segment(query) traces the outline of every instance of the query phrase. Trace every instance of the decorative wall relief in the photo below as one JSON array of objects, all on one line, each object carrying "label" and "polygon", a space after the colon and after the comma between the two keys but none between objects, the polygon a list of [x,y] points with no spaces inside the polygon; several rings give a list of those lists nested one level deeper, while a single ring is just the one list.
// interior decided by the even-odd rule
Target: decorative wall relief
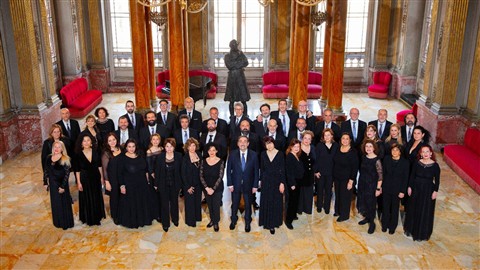
[{"label": "decorative wall relief", "polygon": [[439,36],[437,49],[437,53],[436,60],[439,61],[441,54],[443,40],[444,32],[444,24],[442,21],[442,23],[439,30]]}]

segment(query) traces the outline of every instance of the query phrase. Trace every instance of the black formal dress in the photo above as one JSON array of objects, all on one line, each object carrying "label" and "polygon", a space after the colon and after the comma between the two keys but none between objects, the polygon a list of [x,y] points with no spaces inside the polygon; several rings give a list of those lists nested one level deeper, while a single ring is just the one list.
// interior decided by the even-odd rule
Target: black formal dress
[{"label": "black formal dress", "polygon": [[121,158],[122,154],[121,152],[118,156],[109,155],[105,153],[102,156],[102,161],[103,175],[105,180],[109,182],[111,187],[111,191],[105,191],[106,195],[109,195],[110,214],[115,224],[118,224],[118,208],[120,196],[119,174],[118,173],[120,156]]},{"label": "black formal dress", "polygon": [[[69,166],[65,165],[61,165],[60,160],[53,162],[50,155],[45,159],[44,178],[44,185],[49,185],[52,216],[53,223],[55,227],[65,229],[63,230],[74,227],[74,223],[72,207],[72,199],[70,193],[68,181],[70,172],[69,170]],[[64,189],[64,193],[59,193],[58,188]]]},{"label": "black formal dress", "polygon": [[[333,175],[335,191],[335,213],[339,215],[339,219],[344,220],[349,219],[350,215],[350,206],[357,175],[359,165],[357,152],[354,148],[350,148],[349,152],[342,152],[340,146],[337,152],[334,157],[334,162]],[[347,187],[349,180],[353,180],[353,185],[352,189],[348,190]]]},{"label": "black formal dress", "polygon": [[283,222],[283,195],[279,190],[280,184],[284,184],[285,190],[287,189],[285,170],[285,158],[283,152],[278,151],[273,160],[269,158],[266,151],[261,153],[260,164],[260,174],[261,188],[262,188],[260,200],[261,207],[259,213],[259,226],[262,226],[266,229],[272,229],[280,227]]},{"label": "black formal dress", "polygon": [[119,184],[125,186],[126,194],[120,194],[119,211],[119,223],[128,228],[137,228],[152,224],[152,220],[156,218],[153,210],[152,199],[153,194],[150,189],[146,175],[147,173],[147,163],[144,157],[138,156],[134,158],[129,157],[126,155],[122,155],[119,164]]},{"label": "black formal dress", "polygon": [[316,158],[315,151],[315,147],[312,145],[310,145],[310,152],[308,155],[303,150],[300,156],[300,159],[304,167],[304,174],[302,180],[298,181],[299,191],[299,202],[297,212],[299,214],[305,213],[308,214],[312,214],[313,200],[314,178],[314,166]]},{"label": "black formal dress", "polygon": [[[286,220],[286,224],[291,224],[294,219],[295,219],[298,207],[299,201],[299,187],[298,183],[302,181],[304,176],[304,166],[301,160],[297,160],[293,153],[289,153],[286,158],[286,177],[288,189],[288,198]],[[295,186],[295,190],[292,190],[291,186]]]},{"label": "black formal dress", "polygon": [[404,157],[409,161],[411,166],[418,160],[417,157],[419,152],[422,147],[427,145],[429,145],[423,142],[423,141],[419,143],[416,147],[413,147],[414,141],[415,140],[410,140],[410,142],[405,145],[404,152]]},{"label": "black formal dress", "polygon": [[382,229],[384,230],[388,229],[392,235],[395,231],[398,224],[399,208],[400,200],[399,193],[404,193],[405,197],[407,193],[407,186],[409,174],[409,162],[401,156],[399,160],[395,160],[390,156],[386,156],[383,161],[383,169],[384,177],[382,183],[383,207],[382,216]]},{"label": "black formal dress", "polygon": [[363,154],[360,166],[360,173],[358,182],[357,197],[357,208],[360,214],[362,214],[369,222],[373,222],[375,217],[377,200],[375,195],[378,181],[382,181],[383,177],[383,174],[381,161],[378,156],[373,158],[369,158]]},{"label": "black formal dress", "polygon": [[418,241],[429,240],[433,230],[435,206],[436,200],[432,200],[432,193],[439,190],[440,178],[440,168],[438,163],[428,164],[424,164],[420,161],[417,161],[413,166],[408,185],[412,190],[411,196],[409,200],[409,205],[404,226],[404,230],[407,235],[411,234],[413,239]]},{"label": "black formal dress", "polygon": [[[224,172],[224,162],[222,159],[213,165],[209,165],[206,160],[202,160],[200,168],[200,178],[209,211],[210,217],[210,222],[215,225],[218,225],[220,218],[220,210],[223,190],[224,184],[223,180]],[[214,189],[214,193],[210,196],[206,191],[206,187]]]},{"label": "black formal dress", "polygon": [[332,196],[333,180],[333,161],[334,157],[337,152],[339,147],[338,143],[333,142],[329,149],[326,144],[321,141],[316,147],[316,153],[315,172],[320,172],[320,178],[316,178],[315,185],[317,193],[317,199],[316,203],[317,211],[320,212],[322,208],[324,209],[326,214],[329,214],[330,210]]},{"label": "black formal dress", "polygon": [[101,219],[106,217],[104,207],[101,178],[99,167],[101,170],[101,161],[100,157],[96,151],[92,150],[92,158],[90,162],[82,152],[78,153],[76,160],[74,172],[79,172],[80,176],[79,180],[83,187],[83,191],[79,191],[79,213],[80,221],[90,226],[95,225],[100,225]]},{"label": "black formal dress", "polygon": [[[185,204],[185,223],[189,226],[196,227],[196,222],[202,220],[201,208],[202,192],[202,188],[200,180],[200,160],[195,162],[191,161],[190,153],[188,151],[184,156],[182,162],[182,184],[184,196]],[[187,191],[192,187],[195,189],[192,195]],[[201,156],[200,152],[197,152],[199,159]]]},{"label": "black formal dress", "polygon": [[400,144],[398,140],[396,138],[392,138],[388,141],[385,141],[384,144],[384,157],[388,155],[391,155],[391,145],[395,144],[393,143],[399,144],[402,148],[403,146],[403,144]]},{"label": "black formal dress", "polygon": [[99,120],[96,121],[96,125],[98,129],[100,132],[100,136],[102,139],[101,143],[104,144],[108,134],[115,131],[115,125],[112,119],[108,119],[104,122],[100,122]]},{"label": "black formal dress", "polygon": [[[52,154],[52,149],[54,141],[54,140],[50,139],[46,139],[43,143],[41,155],[41,158],[42,170],[45,171],[47,159],[48,156]],[[68,137],[62,136],[60,139],[64,144],[67,151],[66,155],[73,157],[73,152],[71,153],[70,154],[69,149],[71,149],[70,145],[70,141]]]},{"label": "black formal dress", "polygon": [[77,121],[73,119],[69,119],[69,121],[68,128],[65,124],[63,120],[58,121],[56,124],[60,125],[62,129],[62,134],[68,138],[69,138],[70,142],[69,143],[69,148],[67,148],[68,154],[71,158],[75,155],[74,154],[75,144],[80,133],[80,127],[78,121]]},{"label": "black formal dress", "polygon": [[157,158],[154,165],[155,175],[155,181],[154,185],[160,194],[161,204],[160,202],[161,211],[160,209],[162,225],[165,231],[170,227],[170,217],[175,226],[178,226],[179,216],[178,198],[182,183],[181,178],[182,155],[178,152],[174,152],[174,158],[166,160],[166,152],[162,152]]},{"label": "black formal dress", "polygon": [[155,219],[160,222],[161,216],[161,202],[160,193],[156,191],[154,186],[155,180],[155,176],[154,178],[155,169],[154,167],[156,160],[163,150],[161,149],[155,152],[149,152],[147,151],[146,155],[147,167],[149,184],[150,190],[155,194],[150,198],[152,199],[151,204],[154,205],[153,208]]}]

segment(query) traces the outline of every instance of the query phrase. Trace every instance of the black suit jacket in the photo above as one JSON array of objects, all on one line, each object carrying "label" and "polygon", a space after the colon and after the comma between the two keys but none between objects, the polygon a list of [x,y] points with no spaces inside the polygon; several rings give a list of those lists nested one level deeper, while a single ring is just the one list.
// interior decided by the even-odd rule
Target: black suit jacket
[{"label": "black suit jacket", "polygon": [[247,192],[251,193],[253,188],[258,188],[259,174],[259,169],[258,154],[251,150],[248,150],[246,159],[245,170],[242,170],[240,151],[239,149],[232,151],[229,157],[227,165],[227,186],[233,186],[235,191]]},{"label": "black suit jacket", "polygon": [[[216,131],[220,133],[226,137],[227,139],[229,136],[229,127],[226,121],[222,119],[218,118],[217,120],[217,124]],[[208,119],[202,122],[202,127],[201,134],[208,133],[208,130],[207,125]]]},{"label": "black suit jacket", "polygon": [[253,130],[252,122],[247,116],[243,115],[242,116],[239,121],[239,123],[237,126],[236,123],[236,116],[232,116],[230,117],[229,128],[229,134],[230,138],[231,138],[240,132],[240,124],[243,120],[245,120],[249,121],[252,132]]},{"label": "black suit jacket", "polygon": [[[280,151],[283,152],[285,151],[287,147],[286,142],[287,140],[283,134],[283,132],[276,132],[274,142],[275,148]],[[262,150],[266,150],[266,148],[263,142],[263,138],[262,137],[259,141],[260,146],[261,144]],[[268,135],[270,135],[269,133]]]},{"label": "black suit jacket", "polygon": [[298,134],[298,129],[296,128],[294,129],[292,129],[287,139],[287,148],[289,144],[293,138],[294,138],[298,139],[297,132]]},{"label": "black suit jacket", "polygon": [[128,122],[128,128],[134,130],[136,134],[137,138],[138,137],[140,133],[140,129],[145,126],[144,121],[144,119],[142,115],[138,113],[134,113],[135,117],[135,121],[136,125],[135,128],[134,128],[129,115],[127,113],[122,116],[125,116],[127,118]]},{"label": "black suit jacket", "polygon": [[[201,132],[202,122],[202,116],[200,112],[196,110],[193,110],[192,115],[190,121],[189,127],[195,129],[199,132]],[[186,109],[184,109],[178,113],[177,122],[178,124],[179,122],[179,117],[183,114],[187,115],[188,116]]]},{"label": "black suit jacket", "polygon": [[[217,154],[221,159],[226,160],[227,154],[227,141],[225,136],[217,131],[213,141],[218,147],[218,152]],[[208,133],[204,133],[201,135],[200,142],[200,148],[204,157],[208,157],[208,152],[207,154],[208,149],[205,149],[205,145],[206,145],[209,138],[207,138]]]},{"label": "black suit jacket", "polygon": [[[315,140],[315,145],[319,143],[321,141],[323,132],[325,128],[325,121],[321,121],[316,123],[314,132]],[[331,129],[333,130],[334,134],[334,140],[338,143],[341,136],[341,131],[340,126],[339,126],[334,122],[332,120],[331,125]]]},{"label": "black suit jacket", "polygon": [[[139,145],[139,143],[140,143],[138,139],[138,137],[135,132],[134,130],[129,128],[128,130],[128,134],[129,138],[127,139],[135,139]],[[115,133],[117,136],[120,144],[121,138],[121,134],[119,129],[118,128],[115,132]]]},{"label": "black suit jacket", "polygon": [[[150,126],[147,125],[140,130],[139,141],[140,139],[140,146],[144,149],[142,150],[147,150],[150,143],[151,132],[150,131]],[[171,132],[165,126],[157,124],[156,126],[155,133],[159,134],[161,137],[161,145],[163,145],[164,140],[169,137],[171,137]]]},{"label": "black suit jacket", "polygon": [[[258,120],[254,120],[253,123],[254,129],[253,129],[254,131],[258,136],[260,140],[262,140],[264,136],[268,134],[268,127],[265,133],[264,122],[265,121],[259,122]],[[277,127],[276,131],[279,132],[283,133],[283,127],[281,122],[279,119],[272,116],[270,116],[270,119],[275,119],[277,122]]]},{"label": "black suit jacket", "polygon": [[63,120],[58,121],[56,124],[60,125],[62,130],[63,135],[69,138],[69,145],[67,149],[67,153],[68,152],[70,157],[73,157],[75,146],[76,141],[81,131],[80,132],[80,127],[78,121],[73,119],[70,119],[70,134],[68,133],[66,128],[63,122]]},{"label": "black suit jacket", "polygon": [[[408,140],[407,131],[407,127],[408,126],[404,125],[402,126],[401,127],[401,135],[403,144],[406,145],[408,143],[407,138]],[[415,126],[415,124],[412,128],[412,135],[411,137],[413,137],[413,129]],[[409,138],[411,139],[413,138]]]},{"label": "black suit jacket", "polygon": [[[315,116],[311,116],[306,119],[306,124],[307,124],[305,129],[307,130],[314,131],[315,126],[316,118]],[[293,120],[291,117],[291,121],[293,121],[293,128],[296,128],[296,122],[299,117],[299,113],[295,113],[293,117]],[[290,133],[289,134],[290,136]]]},{"label": "black suit jacket", "polygon": [[[253,132],[249,132],[248,139],[249,137],[249,144],[248,149],[255,151],[258,154],[260,154],[262,149],[260,143],[260,139],[257,134]],[[239,132],[234,135],[231,140],[230,149],[233,150],[238,149],[238,144],[237,146],[239,135],[240,137],[240,132]]]},{"label": "black suit jacket", "polygon": [[350,118],[349,120],[345,121],[341,124],[341,133],[348,132],[352,139],[352,145],[356,148],[358,148],[362,143],[364,138],[364,134],[367,126],[365,122],[361,120],[357,120],[358,124],[357,131],[357,139],[353,141],[353,135],[351,123],[351,122]]},{"label": "black suit jacket", "polygon": [[384,127],[383,128],[384,131],[381,137],[380,136],[380,132],[378,130],[379,126],[378,125],[378,121],[379,120],[369,121],[368,125],[373,125],[377,128],[377,132],[379,136],[382,141],[386,141],[384,140],[389,136],[390,132],[390,128],[392,124],[393,123],[387,120]]},{"label": "black suit jacket", "polygon": [[[297,123],[293,122],[293,118],[295,114],[295,112],[291,110],[287,110],[287,114],[289,118],[290,122],[288,127],[287,128],[287,132],[286,136],[288,137],[290,134],[290,130],[291,130],[297,127],[294,125]],[[280,113],[279,111],[272,111],[270,115],[280,123],[278,124],[282,124],[282,132],[283,130],[283,125]]]},{"label": "black suit jacket", "polygon": [[177,123],[177,119],[176,115],[170,112],[167,112],[166,124],[163,120],[162,113],[160,112],[158,112],[156,116],[157,118],[157,123],[164,126],[169,130],[172,135],[175,129],[179,128],[179,124]]},{"label": "black suit jacket", "polygon": [[[176,147],[175,151],[179,152],[183,154],[184,152],[183,145],[184,147],[183,140],[183,131],[182,129],[178,129],[174,131],[173,137],[175,138],[176,142]],[[193,138],[197,139],[197,142],[199,139],[199,133],[195,129],[189,128],[189,138]]]}]

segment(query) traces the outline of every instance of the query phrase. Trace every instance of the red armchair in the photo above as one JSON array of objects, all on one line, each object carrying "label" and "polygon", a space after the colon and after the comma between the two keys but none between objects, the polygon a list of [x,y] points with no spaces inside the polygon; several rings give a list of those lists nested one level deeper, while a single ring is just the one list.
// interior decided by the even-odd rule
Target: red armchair
[{"label": "red armchair", "polygon": [[388,94],[389,86],[391,81],[392,75],[388,72],[374,72],[373,77],[373,84],[368,87],[368,93],[369,97],[374,98],[384,99],[387,98]]}]

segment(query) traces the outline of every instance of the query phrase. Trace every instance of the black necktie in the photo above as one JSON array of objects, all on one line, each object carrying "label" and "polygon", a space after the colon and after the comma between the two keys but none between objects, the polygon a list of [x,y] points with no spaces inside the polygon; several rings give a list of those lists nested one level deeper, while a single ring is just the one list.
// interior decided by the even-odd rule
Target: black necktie
[{"label": "black necktie", "polygon": [[191,121],[191,112],[188,112],[188,116]]},{"label": "black necktie", "polygon": [[213,141],[213,135],[209,135],[210,138],[209,139],[208,143],[212,143]]},{"label": "black necktie", "polygon": [[69,123],[68,122],[66,123],[67,127],[67,132],[70,138],[71,134],[71,131]]}]

